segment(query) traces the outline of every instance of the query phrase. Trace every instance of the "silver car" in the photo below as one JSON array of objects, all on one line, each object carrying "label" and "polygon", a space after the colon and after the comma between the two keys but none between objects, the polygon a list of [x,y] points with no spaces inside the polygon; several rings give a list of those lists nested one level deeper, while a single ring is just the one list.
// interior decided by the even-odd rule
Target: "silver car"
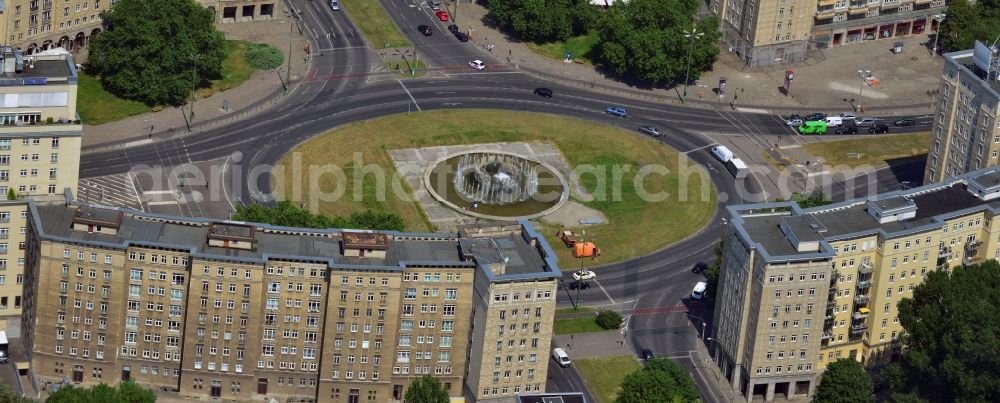
[{"label": "silver car", "polygon": [[873,125],[876,121],[876,118],[864,117],[856,119],[856,125],[860,127],[868,127]]},{"label": "silver car", "polygon": [[650,135],[654,137],[658,137],[662,136],[662,132],[656,127],[652,126],[641,126],[643,127],[639,127],[638,131]]},{"label": "silver car", "polygon": [[788,119],[785,121],[787,126],[797,127],[803,124],[804,123],[802,119],[796,118],[791,118],[793,119]]}]

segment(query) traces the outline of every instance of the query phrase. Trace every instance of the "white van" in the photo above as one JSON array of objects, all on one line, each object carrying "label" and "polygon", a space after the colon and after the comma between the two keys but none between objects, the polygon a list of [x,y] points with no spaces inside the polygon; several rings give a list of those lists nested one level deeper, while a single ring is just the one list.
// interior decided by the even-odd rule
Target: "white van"
[{"label": "white van", "polygon": [[827,127],[828,126],[833,126],[838,127],[842,125],[843,123],[843,118],[838,116],[831,116],[826,118]]},{"label": "white van", "polygon": [[707,282],[698,282],[693,289],[691,294],[691,298],[697,300],[701,300],[705,296],[707,288]]},{"label": "white van", "polygon": [[571,366],[571,361],[564,349],[560,348],[554,348],[552,352],[552,357],[561,367],[565,368]]},{"label": "white van", "polygon": [[711,153],[718,159],[724,163],[728,161],[733,158],[733,154],[727,147],[723,146],[719,146],[711,149]]}]

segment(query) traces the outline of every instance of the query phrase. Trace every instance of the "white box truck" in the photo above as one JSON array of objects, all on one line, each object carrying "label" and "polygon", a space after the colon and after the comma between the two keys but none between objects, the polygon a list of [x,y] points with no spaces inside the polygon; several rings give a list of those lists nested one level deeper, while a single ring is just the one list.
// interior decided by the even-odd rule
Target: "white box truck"
[{"label": "white box truck", "polygon": [[733,158],[728,161],[725,164],[730,173],[737,179],[741,179],[746,177],[749,173],[749,168],[747,164],[738,158]]}]

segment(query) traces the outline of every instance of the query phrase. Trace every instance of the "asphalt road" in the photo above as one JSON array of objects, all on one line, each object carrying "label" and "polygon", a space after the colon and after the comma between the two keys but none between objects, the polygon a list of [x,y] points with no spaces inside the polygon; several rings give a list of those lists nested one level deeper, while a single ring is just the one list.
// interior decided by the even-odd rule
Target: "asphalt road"
[{"label": "asphalt road", "polygon": [[[312,40],[316,51],[312,61],[313,74],[281,103],[264,113],[189,137],[156,137],[154,142],[122,150],[88,153],[82,156],[80,177],[89,178],[140,170],[148,165],[169,169],[182,166],[197,166],[209,179],[224,181],[222,204],[273,202],[271,177],[259,168],[276,163],[291,148],[312,136],[341,125],[393,114],[449,109],[485,108],[546,113],[605,123],[633,131],[641,125],[657,125],[667,133],[659,139],[708,169],[721,202],[709,224],[695,235],[659,251],[624,262],[599,267],[595,287],[580,292],[580,305],[609,306],[633,313],[629,341],[636,349],[651,348],[658,355],[682,358],[694,350],[701,330],[680,313],[687,311],[711,321],[709,303],[688,300],[692,285],[702,278],[689,271],[697,262],[712,262],[714,246],[724,231],[722,205],[763,200],[760,187],[751,177],[737,182],[708,151],[714,143],[705,134],[739,134],[753,137],[762,144],[774,143],[772,137],[794,135],[778,116],[734,111],[691,109],[653,103],[553,84],[503,65],[469,43],[458,43],[424,4],[380,0],[416,48],[418,56],[431,67],[448,73],[417,79],[402,80],[374,73],[381,61],[344,13],[331,11],[324,1],[295,2],[300,25]],[[577,375],[557,367],[548,382],[554,387],[583,389]],[[877,174],[878,191],[898,189],[900,171],[886,170]],[[169,175],[159,188],[142,186],[145,190],[184,191],[183,179]],[[183,215],[215,215],[194,202],[178,207]],[[617,118],[603,112],[609,105],[623,105],[629,110],[629,118]],[[485,60],[489,67],[480,73],[463,67],[471,59]],[[532,90],[540,85],[554,89],[555,95],[551,100],[533,95]],[[426,37],[414,30],[419,23],[435,26],[434,35]],[[560,293],[559,306],[569,306],[572,293]],[[709,401],[713,395],[703,382],[698,382]],[[926,130],[927,123],[920,122],[907,130]],[[834,192],[834,197],[848,193],[849,184]],[[576,262],[564,262],[564,271],[571,272]],[[902,171],[923,171],[914,165]]]}]

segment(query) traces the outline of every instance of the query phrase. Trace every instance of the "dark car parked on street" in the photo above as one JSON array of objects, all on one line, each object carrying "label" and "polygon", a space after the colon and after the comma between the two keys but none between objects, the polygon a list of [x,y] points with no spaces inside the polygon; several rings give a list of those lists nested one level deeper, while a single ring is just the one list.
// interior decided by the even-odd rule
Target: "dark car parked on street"
[{"label": "dark car parked on street", "polygon": [[852,126],[846,126],[838,128],[835,131],[836,134],[857,134],[858,130],[856,126],[850,125]]},{"label": "dark car parked on street", "polygon": [[827,116],[823,113],[814,113],[807,116],[802,120],[806,121],[825,121]]},{"label": "dark car parked on street", "polygon": [[534,94],[548,98],[550,98],[553,96],[553,92],[551,89],[543,87],[539,87],[534,89]]},{"label": "dark car parked on street", "polygon": [[568,289],[572,290],[576,290],[578,288],[582,290],[589,289],[591,288],[591,283],[585,281],[581,282],[577,282],[575,281],[570,283],[569,282]]},{"label": "dark car parked on street", "polygon": [[425,36],[430,36],[432,35],[432,31],[430,27],[426,25],[419,25],[417,28],[419,32],[420,32]]},{"label": "dark car parked on street", "polygon": [[896,126],[913,126],[916,122],[912,119],[899,119],[894,122],[895,127]]},{"label": "dark car parked on street", "polygon": [[870,127],[869,128],[868,132],[872,134],[877,134],[888,133],[889,131],[889,126],[885,124],[875,124]]},{"label": "dark car parked on street", "polygon": [[707,263],[703,262],[698,262],[693,266],[692,271],[692,272],[696,274],[700,274],[705,272],[709,269]]},{"label": "dark car parked on street", "polygon": [[467,34],[460,32],[454,32],[455,37],[461,42],[469,42],[469,38]]}]

